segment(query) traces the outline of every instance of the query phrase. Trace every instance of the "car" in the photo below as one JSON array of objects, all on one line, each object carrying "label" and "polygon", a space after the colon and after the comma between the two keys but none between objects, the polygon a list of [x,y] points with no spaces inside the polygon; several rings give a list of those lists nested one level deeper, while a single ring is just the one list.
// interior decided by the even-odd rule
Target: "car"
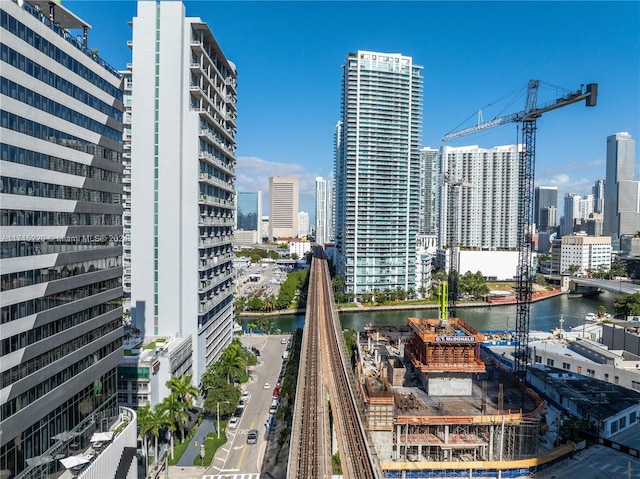
[{"label": "car", "polygon": [[276,413],[277,411],[277,406],[274,406],[272,405],[269,410],[269,414],[271,414],[271,415]]},{"label": "car", "polygon": [[282,338],[281,340],[281,344],[287,344],[287,340],[286,338]]},{"label": "car", "polygon": [[240,399],[239,402],[238,407],[240,407],[244,408],[246,405],[246,400],[242,399]]},{"label": "car", "polygon": [[246,401],[244,402],[247,403],[251,396],[250,392],[249,391],[245,391],[242,393],[241,400],[242,400]]},{"label": "car", "polygon": [[270,382],[265,382],[263,388],[265,389],[269,389],[270,387]]},{"label": "car", "polygon": [[234,416],[239,418],[240,417],[241,417],[244,411],[244,407],[238,407],[234,412]]},{"label": "car", "polygon": [[258,435],[258,431],[257,429],[253,429],[248,432],[247,439],[247,444],[255,444],[257,443]]},{"label": "car", "polygon": [[235,429],[237,426],[239,422],[239,418],[237,417],[231,417],[227,425],[229,429]]},{"label": "car", "polygon": [[277,407],[279,404],[279,398],[277,397],[273,399],[271,403],[271,407]]}]

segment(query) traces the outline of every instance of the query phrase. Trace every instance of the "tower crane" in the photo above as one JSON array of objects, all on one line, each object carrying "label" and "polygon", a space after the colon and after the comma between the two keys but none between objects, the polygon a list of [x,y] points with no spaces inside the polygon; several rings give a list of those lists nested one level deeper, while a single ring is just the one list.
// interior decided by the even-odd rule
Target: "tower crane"
[{"label": "tower crane", "polygon": [[449,186],[452,193],[452,201],[451,201],[453,213],[451,223],[452,223],[451,240],[449,246],[449,263],[448,286],[448,317],[456,317],[456,306],[458,295],[458,279],[459,281],[458,260],[459,242],[458,213],[460,202],[461,188],[465,187],[469,188],[474,186],[464,180],[452,177],[449,173],[444,173],[444,182]]},{"label": "tower crane", "polygon": [[447,141],[491,128],[515,122],[522,123],[522,141],[524,151],[519,160],[519,196],[518,219],[518,269],[516,277],[517,303],[514,362],[514,374],[521,382],[525,383],[528,354],[528,345],[533,278],[532,263],[532,230],[535,159],[536,133],[536,121],[544,113],[584,100],[587,107],[596,106],[598,83],[587,84],[585,89],[582,84],[580,89],[562,96],[549,103],[537,106],[537,100],[540,80],[529,80],[526,101],[524,110],[488,121],[479,123],[475,126],[449,133],[442,140]]}]

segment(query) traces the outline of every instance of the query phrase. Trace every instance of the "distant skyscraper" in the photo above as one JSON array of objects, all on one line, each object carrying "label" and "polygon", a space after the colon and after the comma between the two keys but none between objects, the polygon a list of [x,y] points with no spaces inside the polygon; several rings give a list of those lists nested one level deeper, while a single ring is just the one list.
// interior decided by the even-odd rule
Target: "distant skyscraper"
[{"label": "distant skyscraper", "polygon": [[299,178],[295,177],[279,176],[269,178],[270,199],[269,214],[269,232],[270,239],[277,238],[287,238],[296,237],[298,233]]},{"label": "distant skyscraper", "polygon": [[306,236],[309,234],[310,230],[309,216],[308,212],[300,211],[298,214],[298,234],[297,236],[301,238]]},{"label": "distant skyscraper", "polygon": [[315,240],[317,244],[322,245],[329,242],[331,237],[332,215],[332,193],[330,180],[326,180],[321,177],[316,177],[316,227]]},{"label": "distant skyscraper", "polygon": [[[122,299],[122,139],[123,99],[120,74],[88,48],[88,24],[58,2],[0,1],[1,84],[0,95],[0,224],[2,228],[0,266],[1,281],[0,372],[0,478],[60,477],[64,470],[54,454],[68,451],[70,431],[76,431],[73,441],[86,446],[91,431],[118,415],[117,367],[123,356]],[[121,457],[114,443],[114,457]]]},{"label": "distant skyscraper", "polygon": [[261,226],[262,208],[262,192],[237,192],[237,225],[234,238],[236,244],[253,244],[262,242]]},{"label": "distant skyscraper", "polygon": [[583,224],[581,220],[586,220],[593,212],[593,195],[588,195],[583,197],[574,193],[567,193],[564,198],[564,213],[559,235],[565,236],[574,233],[574,226]]},{"label": "distant skyscraper", "polygon": [[342,95],[342,126],[336,144],[335,185],[335,231],[336,241],[335,262],[338,272],[345,280],[346,290],[360,297],[365,292],[402,289],[406,291],[415,287],[415,253],[419,214],[420,163],[419,143],[421,127],[423,86],[422,67],[413,64],[412,58],[399,54],[359,51],[348,55],[343,66]]},{"label": "distant skyscraper", "polygon": [[549,222],[551,218],[550,214],[543,215],[542,212],[549,207],[557,208],[557,203],[558,191],[557,187],[544,186],[535,187],[534,194],[534,221],[539,231],[545,231],[552,227],[556,227],[556,219],[554,215],[553,222]]},{"label": "distant skyscraper", "polygon": [[207,24],[197,17],[186,17],[183,2],[138,1],[137,14],[133,21],[131,107],[131,242],[132,319],[146,335],[191,336],[194,359],[191,374],[196,385],[206,367],[214,362],[232,339],[234,278],[233,273],[233,242],[235,202],[236,67],[225,56]]},{"label": "distant skyscraper", "polygon": [[629,133],[622,132],[607,137],[606,175],[604,193],[604,216],[603,235],[612,237],[612,245],[614,250],[619,248],[620,236],[626,234],[635,234],[640,228],[639,199],[638,182],[634,180],[635,154],[635,142]]},{"label": "distant skyscraper", "polygon": [[[453,244],[453,221],[457,221],[457,233],[459,245],[463,247],[483,249],[508,249],[517,247],[518,233],[514,225],[518,225],[518,161],[523,149],[522,145],[513,145],[499,146],[489,149],[483,149],[475,145],[458,147],[443,146],[440,151],[442,175],[452,181],[463,185],[454,187],[444,181],[442,185],[440,224],[440,248]],[[457,212],[453,209],[457,203]]]},{"label": "distant skyscraper", "polygon": [[439,151],[436,149],[425,147],[420,150],[420,204],[419,227],[419,234],[433,235],[438,233],[439,213],[439,203],[442,178],[440,174]]},{"label": "distant skyscraper", "polygon": [[602,214],[604,210],[604,190],[605,180],[600,179],[597,180],[592,188],[592,192],[594,199],[594,213]]}]

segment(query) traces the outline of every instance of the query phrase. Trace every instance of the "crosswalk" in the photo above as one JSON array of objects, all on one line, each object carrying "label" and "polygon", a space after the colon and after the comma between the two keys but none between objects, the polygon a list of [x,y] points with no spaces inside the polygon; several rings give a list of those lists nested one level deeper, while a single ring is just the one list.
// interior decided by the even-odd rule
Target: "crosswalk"
[{"label": "crosswalk", "polygon": [[223,473],[215,475],[204,475],[201,479],[260,479],[261,475],[260,473],[243,474],[241,473]]}]

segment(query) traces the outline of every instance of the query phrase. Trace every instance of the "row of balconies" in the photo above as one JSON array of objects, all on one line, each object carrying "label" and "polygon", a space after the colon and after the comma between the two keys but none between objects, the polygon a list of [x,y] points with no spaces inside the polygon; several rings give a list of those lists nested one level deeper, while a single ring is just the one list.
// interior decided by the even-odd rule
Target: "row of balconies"
[{"label": "row of balconies", "polygon": [[227,189],[234,190],[233,186],[227,181],[225,181],[210,174],[204,173],[200,173],[200,179],[208,183]]},{"label": "row of balconies", "polygon": [[[234,222],[232,218],[225,218],[207,217],[205,218],[201,218],[198,224],[200,226],[223,226],[228,223],[230,224]],[[207,235],[201,232],[201,237],[206,237]],[[212,236],[212,234],[208,235]]]},{"label": "row of balconies", "polygon": [[199,248],[206,248],[214,246],[228,243],[233,242],[233,235],[224,235],[219,237],[211,238],[211,237],[204,239],[200,239],[199,244]]},{"label": "row of balconies", "polygon": [[[202,128],[200,131],[200,135],[203,136],[213,144],[218,145],[226,151],[233,156],[235,155],[235,151],[236,147],[235,143],[229,145],[225,144],[223,140],[216,135],[215,133],[208,129]],[[226,134],[231,138],[232,138],[229,133]],[[203,110],[197,110],[201,112]]]},{"label": "row of balconies", "polygon": [[227,295],[222,293],[228,293],[232,288],[231,284],[215,292],[213,297],[209,297],[206,299],[201,299],[198,314],[201,315],[208,313],[225,299]]},{"label": "row of balconies", "polygon": [[[222,170],[227,173],[231,175],[235,175],[235,167],[227,165],[210,153],[208,151],[200,150],[200,154],[199,158],[208,162],[213,163]],[[235,161],[234,164],[235,166]]]}]

